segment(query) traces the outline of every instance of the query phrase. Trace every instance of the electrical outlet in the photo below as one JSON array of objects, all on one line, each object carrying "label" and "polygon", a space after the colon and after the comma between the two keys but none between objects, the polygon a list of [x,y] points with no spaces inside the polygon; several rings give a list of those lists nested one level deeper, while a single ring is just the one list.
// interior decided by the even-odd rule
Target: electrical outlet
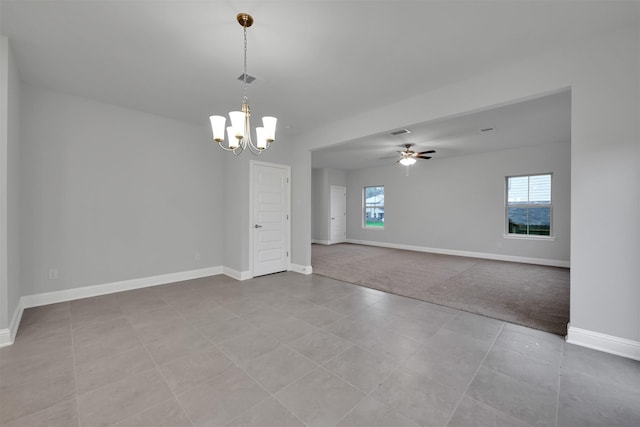
[{"label": "electrical outlet", "polygon": [[194,255],[194,260],[196,261],[200,261],[201,259],[201,254],[198,252],[197,251]]},{"label": "electrical outlet", "polygon": [[58,270],[54,268],[52,268],[48,270],[48,279],[50,280],[54,280],[58,279]]}]

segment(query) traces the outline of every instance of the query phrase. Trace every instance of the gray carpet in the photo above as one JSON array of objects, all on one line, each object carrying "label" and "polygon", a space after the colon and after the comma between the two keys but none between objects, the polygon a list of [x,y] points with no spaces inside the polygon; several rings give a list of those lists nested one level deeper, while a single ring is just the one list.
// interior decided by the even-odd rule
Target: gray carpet
[{"label": "gray carpet", "polygon": [[312,248],[312,265],[314,273],[339,280],[470,312],[561,335],[566,335],[569,318],[569,269],[536,265],[436,254],[345,243],[327,246],[314,244]]}]

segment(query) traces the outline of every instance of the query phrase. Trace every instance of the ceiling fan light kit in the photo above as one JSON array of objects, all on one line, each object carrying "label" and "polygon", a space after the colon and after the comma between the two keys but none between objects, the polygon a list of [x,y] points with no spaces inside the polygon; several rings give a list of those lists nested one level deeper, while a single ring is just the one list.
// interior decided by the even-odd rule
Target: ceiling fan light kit
[{"label": "ceiling fan light kit", "polygon": [[226,117],[217,115],[210,116],[210,121],[213,135],[213,139],[223,150],[232,152],[234,155],[238,155],[248,148],[251,153],[255,155],[260,155],[264,151],[270,147],[271,143],[275,141],[275,134],[277,118],[269,116],[262,117],[263,127],[256,127],[256,142],[254,143],[251,136],[250,115],[250,108],[248,102],[247,91],[248,79],[252,77],[247,74],[247,29],[253,25],[254,20],[252,16],[246,13],[239,13],[236,18],[239,24],[243,27],[244,37],[244,71],[242,75],[244,93],[241,111],[233,111],[228,114],[231,122],[231,126],[226,127],[228,142],[227,148],[223,144],[224,140]]},{"label": "ceiling fan light kit", "polygon": [[416,159],[431,159],[431,156],[425,156],[425,154],[431,154],[435,153],[435,150],[428,150],[420,152],[414,152],[411,148],[414,144],[404,144],[405,150],[399,152],[402,158],[398,161],[401,165],[408,166],[412,165],[416,163]]},{"label": "ceiling fan light kit", "polygon": [[416,159],[412,157],[403,157],[400,161],[399,159],[399,163],[405,166],[409,166],[414,164],[416,163]]}]

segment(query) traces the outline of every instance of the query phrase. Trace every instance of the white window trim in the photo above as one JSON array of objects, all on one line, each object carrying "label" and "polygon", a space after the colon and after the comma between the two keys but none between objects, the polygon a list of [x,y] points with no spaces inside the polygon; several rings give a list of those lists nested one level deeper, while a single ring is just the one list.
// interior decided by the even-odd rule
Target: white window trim
[{"label": "white window trim", "polygon": [[[366,192],[366,188],[379,187],[386,187],[383,185],[365,185],[361,193],[362,197],[361,207],[362,205],[361,216],[361,228],[367,230],[383,231],[386,225],[378,226],[367,226],[366,223],[366,198],[365,194]],[[383,203],[383,208],[385,206]],[[386,198],[385,201],[386,203]]]},{"label": "white window trim", "polygon": [[[511,175],[505,176],[504,184],[505,188],[504,195],[505,199],[504,206],[504,230],[503,237],[508,239],[529,240],[542,240],[551,241],[555,240],[554,227],[554,192],[553,188],[554,184],[554,179],[552,171],[545,173],[539,173],[516,175]],[[509,233],[508,210],[509,206],[508,197],[508,184],[509,178],[524,177],[541,176],[549,174],[551,183],[551,199],[550,204],[546,205],[534,204],[521,205],[518,207],[529,208],[536,208],[549,207],[550,211],[550,234],[547,236],[541,235],[523,234]]]},{"label": "white window trim", "polygon": [[555,241],[557,237],[553,236],[536,235],[514,234],[516,233],[506,234],[507,233],[503,234],[503,238],[507,239],[524,240],[529,240],[550,241]]}]

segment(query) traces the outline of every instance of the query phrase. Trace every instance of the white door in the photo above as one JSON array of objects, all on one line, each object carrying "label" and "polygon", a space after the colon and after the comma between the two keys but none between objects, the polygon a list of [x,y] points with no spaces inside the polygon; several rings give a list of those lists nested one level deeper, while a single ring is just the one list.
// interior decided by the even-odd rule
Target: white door
[{"label": "white door", "polygon": [[252,193],[252,207],[253,277],[288,270],[289,262],[289,190],[290,170],[288,166],[284,166],[253,161],[251,165]]},{"label": "white door", "polygon": [[330,188],[330,243],[338,243],[346,241],[346,188],[342,187],[332,186]]}]

